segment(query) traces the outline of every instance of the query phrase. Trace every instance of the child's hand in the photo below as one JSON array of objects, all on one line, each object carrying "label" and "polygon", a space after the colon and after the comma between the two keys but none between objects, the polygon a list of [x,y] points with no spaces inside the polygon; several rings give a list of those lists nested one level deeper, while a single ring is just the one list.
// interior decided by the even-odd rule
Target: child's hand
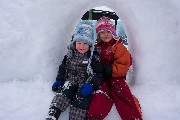
[{"label": "child's hand", "polygon": [[96,73],[103,73],[103,64],[100,62],[92,62],[91,66],[92,65],[93,72]]},{"label": "child's hand", "polygon": [[80,88],[80,92],[81,91],[83,97],[85,97],[92,93],[94,90],[93,86],[91,85],[89,84],[91,83],[87,83],[83,84]]},{"label": "child's hand", "polygon": [[112,76],[112,68],[111,64],[103,64],[103,73],[104,77],[108,77]]},{"label": "child's hand", "polygon": [[61,86],[62,88],[63,82],[65,80],[56,80],[56,83],[55,81],[52,87],[52,91],[57,92],[59,89],[60,91]]},{"label": "child's hand", "polygon": [[94,73],[101,73],[106,77],[108,77],[112,75],[112,68],[110,64],[107,64],[99,62],[93,62],[92,64],[92,68]]}]

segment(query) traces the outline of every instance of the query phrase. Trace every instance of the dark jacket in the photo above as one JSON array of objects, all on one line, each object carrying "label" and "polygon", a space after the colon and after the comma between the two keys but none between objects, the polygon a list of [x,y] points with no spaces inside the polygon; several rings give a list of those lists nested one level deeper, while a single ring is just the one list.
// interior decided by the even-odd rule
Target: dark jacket
[{"label": "dark jacket", "polygon": [[[87,72],[87,67],[88,61],[90,57],[91,54],[90,51],[84,54],[78,53],[80,52],[73,51],[73,55],[70,57],[66,55],[65,55],[63,60],[60,66],[59,67],[58,76],[57,74],[56,80],[62,80],[66,81],[66,80],[70,81],[74,81],[74,84],[78,84],[80,85],[85,84],[83,83],[90,81],[88,82],[92,83],[93,87],[96,88],[104,79],[104,77],[100,74],[93,73],[93,75],[89,76]],[[95,50],[92,57],[91,62],[100,62],[100,58],[99,51]],[[89,78],[93,78],[91,79],[89,80]]]}]

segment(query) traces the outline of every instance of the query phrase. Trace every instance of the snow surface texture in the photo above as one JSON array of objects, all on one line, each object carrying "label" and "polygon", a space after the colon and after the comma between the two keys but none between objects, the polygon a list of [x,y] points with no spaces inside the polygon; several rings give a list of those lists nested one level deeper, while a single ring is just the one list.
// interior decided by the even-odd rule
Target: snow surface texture
[{"label": "snow surface texture", "polygon": [[[140,0],[97,0],[76,0],[76,2],[73,0],[1,0],[0,3],[0,90],[0,120],[43,120],[47,115],[49,106],[54,94],[51,90],[51,86],[55,79],[59,65],[66,51],[66,46],[70,40],[74,29],[78,21],[83,15],[87,11],[91,8],[99,6],[106,6],[114,10],[121,19],[128,37],[129,49],[133,58],[133,66],[129,73],[128,79],[132,92],[138,97],[142,107],[143,115],[144,120],[178,120],[180,112],[180,79],[179,70],[180,72],[180,53],[179,55],[180,43],[179,39],[180,37],[180,0],[152,0],[148,1]],[[105,120],[116,120],[120,119],[114,106]],[[62,114],[61,119],[68,120],[68,109]]]}]

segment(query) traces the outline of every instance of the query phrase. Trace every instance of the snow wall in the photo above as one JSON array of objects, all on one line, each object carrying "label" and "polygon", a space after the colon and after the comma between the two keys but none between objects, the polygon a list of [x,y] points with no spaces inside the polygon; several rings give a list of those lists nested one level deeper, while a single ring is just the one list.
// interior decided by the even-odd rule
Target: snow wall
[{"label": "snow wall", "polygon": [[[174,105],[180,101],[180,94],[176,91],[180,90],[180,72],[180,55],[178,52],[180,48],[180,30],[179,26],[180,18],[180,0],[153,0],[149,1],[139,0],[132,1],[128,0],[79,0],[76,2],[73,0],[27,0],[0,0],[0,58],[0,82],[5,82],[13,80],[35,80],[36,78],[40,78],[45,81],[50,81],[55,79],[58,67],[64,54],[66,53],[66,47],[70,39],[76,24],[78,22],[85,12],[94,7],[101,6],[106,6],[115,11],[121,19],[128,37],[129,49],[133,58],[133,74],[131,78],[132,83],[131,88],[133,92],[139,99],[142,105],[142,109],[144,113],[144,118],[148,118],[152,116],[153,112],[149,112],[154,110],[158,117],[167,119],[167,112],[171,115],[177,115],[180,111],[176,106]],[[176,111],[177,113],[171,113],[171,111]]]}]

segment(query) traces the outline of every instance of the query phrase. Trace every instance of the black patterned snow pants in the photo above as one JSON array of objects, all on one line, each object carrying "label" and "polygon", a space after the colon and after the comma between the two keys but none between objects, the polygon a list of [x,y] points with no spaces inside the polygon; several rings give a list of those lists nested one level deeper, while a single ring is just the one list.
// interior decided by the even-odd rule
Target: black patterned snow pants
[{"label": "black patterned snow pants", "polygon": [[72,120],[87,120],[87,112],[90,104],[91,98],[92,100],[92,95],[86,96],[88,97],[83,97],[81,93],[78,89],[79,89],[79,85],[73,85],[69,82],[68,84],[67,80],[64,86],[63,86],[61,91],[55,94],[55,95],[51,103],[49,113],[47,119],[48,120],[58,120],[59,116],[60,116],[61,112],[65,111],[68,106],[71,105],[70,108],[69,119]]}]

